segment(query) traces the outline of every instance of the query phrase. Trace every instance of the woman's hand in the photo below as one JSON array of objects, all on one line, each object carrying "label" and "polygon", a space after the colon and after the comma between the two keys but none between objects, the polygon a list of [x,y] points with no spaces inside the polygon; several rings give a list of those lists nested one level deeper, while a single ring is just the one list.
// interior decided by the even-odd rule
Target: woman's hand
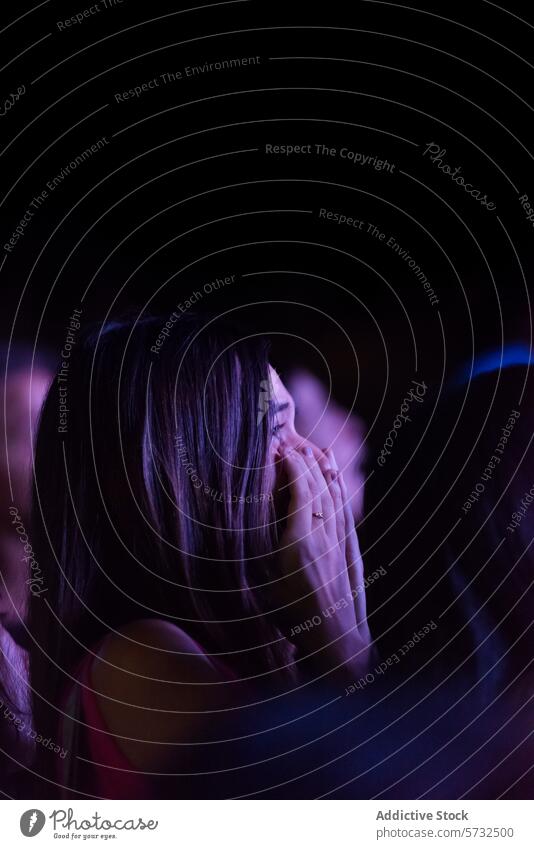
[{"label": "woman's hand", "polygon": [[285,600],[284,614],[287,635],[297,648],[297,660],[322,673],[329,671],[357,677],[368,670],[372,648],[366,615],[363,566],[353,520],[342,475],[339,471],[332,451],[316,452],[308,445],[301,449],[281,450],[281,460],[289,488],[290,498],[287,524],[280,543],[279,564],[281,571],[280,588]]}]

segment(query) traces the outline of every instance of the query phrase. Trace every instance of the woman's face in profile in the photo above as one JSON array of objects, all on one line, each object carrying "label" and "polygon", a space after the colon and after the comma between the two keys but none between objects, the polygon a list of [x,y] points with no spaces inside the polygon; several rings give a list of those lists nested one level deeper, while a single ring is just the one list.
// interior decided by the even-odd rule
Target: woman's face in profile
[{"label": "woman's face in profile", "polygon": [[[270,488],[275,494],[276,511],[280,518],[284,518],[287,514],[288,493],[280,461],[281,457],[281,449],[288,450],[295,448],[311,447],[315,457],[319,457],[323,452],[312,442],[301,435],[298,431],[295,424],[295,404],[292,396],[273,367],[269,366],[268,390],[262,392],[262,400],[259,407],[266,411],[266,402],[271,406],[273,424],[268,465],[272,471]],[[263,415],[260,408],[259,414]]]},{"label": "woman's face in profile", "polygon": [[316,456],[323,452],[311,441],[298,432],[295,421],[295,401],[274,368],[270,366],[270,375],[269,379],[272,396],[271,400],[273,415],[273,430],[271,444],[271,458],[274,462],[279,457],[280,447],[287,449],[307,446],[311,447]]}]

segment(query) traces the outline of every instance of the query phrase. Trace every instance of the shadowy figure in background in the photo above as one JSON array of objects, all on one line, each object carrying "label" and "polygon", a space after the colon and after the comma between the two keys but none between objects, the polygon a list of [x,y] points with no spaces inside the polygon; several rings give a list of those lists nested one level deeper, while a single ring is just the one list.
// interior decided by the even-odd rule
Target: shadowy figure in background
[{"label": "shadowy figure in background", "polygon": [[47,357],[36,357],[32,367],[32,349],[16,345],[9,348],[3,345],[0,356],[0,378],[2,386],[0,458],[0,703],[1,789],[7,796],[25,795],[25,774],[22,766],[29,761],[32,745],[30,703],[27,687],[28,670],[26,653],[27,639],[25,626],[30,588],[37,593],[40,585],[34,581],[35,573],[32,569],[31,540],[29,535],[32,453],[32,439],[35,435],[38,417],[52,374]]},{"label": "shadowy figure in background", "polygon": [[[427,752],[429,766],[416,768],[404,787],[418,790],[436,777],[435,796],[445,792],[493,798],[501,794],[529,798],[534,788],[532,730],[533,711],[534,531],[534,416],[534,376],[529,357],[518,356],[514,345],[499,357],[487,354],[463,370],[440,392],[430,387],[423,403],[414,406],[384,465],[377,467],[374,484],[381,487],[361,526],[362,550],[367,569],[382,565],[388,574],[370,588],[370,623],[382,658],[392,658],[430,620],[438,626],[393,664],[401,704],[403,688],[411,688],[428,708],[422,726],[414,725],[414,732],[433,727],[436,735]],[[438,740],[445,746],[438,756]]]}]

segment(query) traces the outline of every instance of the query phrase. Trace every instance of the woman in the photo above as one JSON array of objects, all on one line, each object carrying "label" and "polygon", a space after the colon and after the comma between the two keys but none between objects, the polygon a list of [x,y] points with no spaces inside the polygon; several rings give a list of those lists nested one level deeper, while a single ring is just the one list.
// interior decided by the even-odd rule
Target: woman
[{"label": "woman", "polygon": [[353,679],[366,670],[371,650],[364,600],[362,565],[343,480],[331,452],[325,453],[295,432],[293,401],[268,361],[267,344],[216,319],[209,321],[183,316],[163,344],[154,345],[165,322],[158,318],[113,322],[79,342],[66,369],[67,413],[58,428],[58,387],[52,388],[44,405],[36,449],[33,538],[44,579],[44,594],[32,600],[32,681],[36,730],[69,753],[61,760],[49,745],[40,747],[37,771],[49,778],[48,792],[108,797],[233,795],[227,779],[194,789],[194,774],[217,771],[215,750],[236,705],[254,702],[251,692],[268,699],[317,678]]}]

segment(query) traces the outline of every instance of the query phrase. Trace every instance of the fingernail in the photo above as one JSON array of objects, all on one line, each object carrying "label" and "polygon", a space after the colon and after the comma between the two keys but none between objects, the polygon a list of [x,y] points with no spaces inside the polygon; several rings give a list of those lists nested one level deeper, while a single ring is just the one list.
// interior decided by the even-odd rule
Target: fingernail
[{"label": "fingernail", "polygon": [[304,449],[304,453],[309,457],[313,457],[313,451],[311,447],[310,446],[306,446]]}]

